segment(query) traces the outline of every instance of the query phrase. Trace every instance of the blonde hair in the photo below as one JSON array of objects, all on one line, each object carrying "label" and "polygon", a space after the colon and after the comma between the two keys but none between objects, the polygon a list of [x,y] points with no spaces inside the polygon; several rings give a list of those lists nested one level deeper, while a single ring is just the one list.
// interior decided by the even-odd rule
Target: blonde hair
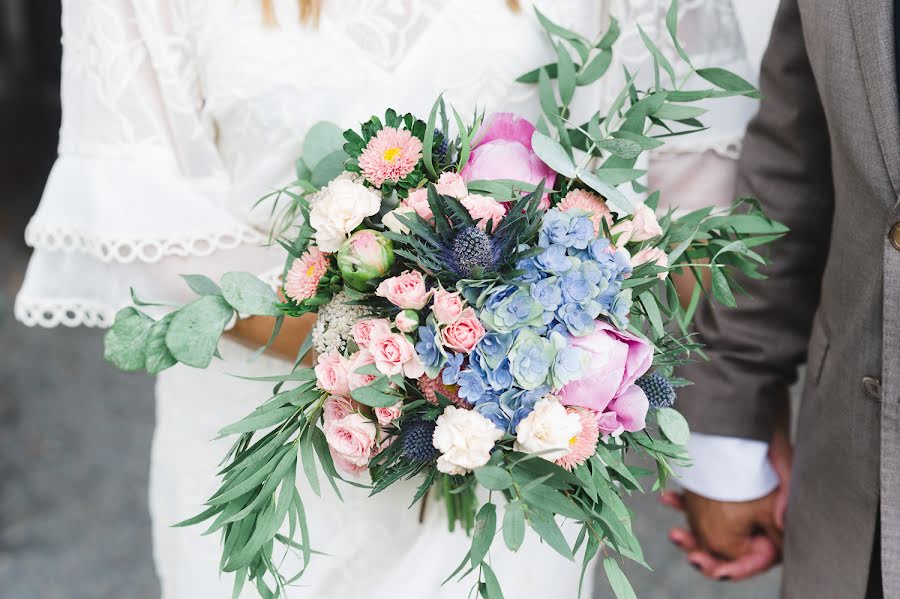
[{"label": "blonde hair", "polygon": [[[303,23],[317,23],[320,17],[323,0],[298,0],[300,9],[300,18]],[[275,25],[277,21],[274,7],[273,0],[262,0],[264,22],[268,25]],[[518,11],[520,8],[519,0],[506,0],[507,6],[514,11]]]}]

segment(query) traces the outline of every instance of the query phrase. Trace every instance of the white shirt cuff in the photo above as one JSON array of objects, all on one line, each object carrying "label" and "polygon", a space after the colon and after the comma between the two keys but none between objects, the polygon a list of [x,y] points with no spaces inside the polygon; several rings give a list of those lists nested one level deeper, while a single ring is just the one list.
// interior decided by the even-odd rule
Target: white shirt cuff
[{"label": "white shirt cuff", "polygon": [[693,462],[693,466],[675,469],[680,483],[685,489],[713,500],[737,502],[758,499],[771,493],[779,485],[779,480],[768,458],[768,444],[764,442],[733,437],[693,433],[687,445],[687,449]]}]

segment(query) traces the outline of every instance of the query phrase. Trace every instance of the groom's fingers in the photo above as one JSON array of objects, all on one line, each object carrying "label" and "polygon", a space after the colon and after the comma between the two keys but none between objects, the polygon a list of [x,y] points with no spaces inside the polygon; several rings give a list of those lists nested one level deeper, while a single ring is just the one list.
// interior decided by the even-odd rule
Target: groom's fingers
[{"label": "groom's fingers", "polygon": [[718,559],[711,554],[705,551],[697,550],[699,551],[692,551],[688,553],[688,559],[691,565],[705,576],[711,578],[715,578],[715,572],[726,563]]},{"label": "groom's fingers", "polygon": [[676,510],[683,512],[685,508],[684,498],[683,494],[672,491],[666,491],[660,495],[660,502]]},{"label": "groom's fingers", "polygon": [[693,534],[683,528],[676,527],[670,530],[669,539],[677,546],[684,551],[693,551],[699,548],[699,544]]},{"label": "groom's fingers", "polygon": [[749,541],[747,552],[734,560],[721,563],[711,570],[710,576],[718,580],[743,580],[764,572],[776,564],[779,560],[780,552],[771,540],[764,536],[757,536]]}]

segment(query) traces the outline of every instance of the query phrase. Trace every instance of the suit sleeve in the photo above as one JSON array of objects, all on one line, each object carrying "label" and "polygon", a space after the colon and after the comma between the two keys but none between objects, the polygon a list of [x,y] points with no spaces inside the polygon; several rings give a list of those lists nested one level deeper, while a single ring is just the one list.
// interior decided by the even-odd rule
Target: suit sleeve
[{"label": "suit sleeve", "polygon": [[801,15],[796,0],[783,0],[778,10],[770,43],[763,59],[760,86],[763,97],[759,115],[749,124],[739,165],[737,194],[758,198],[770,216],[788,226],[791,232],[771,246],[767,280],[740,280],[750,297],[739,298],[735,310],[707,303],[699,309],[695,324],[709,361],[697,362],[683,368],[680,374],[696,383],[681,390],[679,406],[697,432],[764,440],[769,439],[777,403],[784,397],[778,391],[796,380],[798,367],[805,359],[813,317],[819,302],[821,282],[830,238],[833,204],[828,128],[806,48]]}]

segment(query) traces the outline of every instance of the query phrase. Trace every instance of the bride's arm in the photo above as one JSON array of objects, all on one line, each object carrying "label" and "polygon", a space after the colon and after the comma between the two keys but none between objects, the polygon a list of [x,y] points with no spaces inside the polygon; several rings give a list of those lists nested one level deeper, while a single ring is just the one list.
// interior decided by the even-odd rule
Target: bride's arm
[{"label": "bride's arm", "polygon": [[[315,316],[311,313],[298,318],[285,318],[279,334],[267,351],[271,354],[291,361],[295,360],[304,341],[310,332],[315,321]],[[264,346],[271,336],[275,322],[273,317],[255,316],[239,320],[227,335],[242,344],[252,348]],[[311,364],[311,354],[307,354],[304,364]]]}]

